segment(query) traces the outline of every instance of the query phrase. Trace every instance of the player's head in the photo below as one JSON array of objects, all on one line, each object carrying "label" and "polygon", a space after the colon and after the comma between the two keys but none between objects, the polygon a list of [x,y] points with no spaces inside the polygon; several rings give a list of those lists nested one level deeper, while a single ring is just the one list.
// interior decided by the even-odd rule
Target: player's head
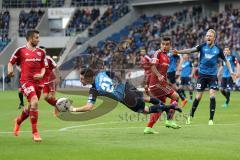
[{"label": "player's head", "polygon": [[216,31],[212,29],[209,29],[206,34],[205,39],[206,43],[209,45],[215,44],[214,43],[216,36]]},{"label": "player's head", "polygon": [[28,32],[27,30],[26,38],[27,42],[33,47],[36,47],[38,45],[39,41],[39,31],[37,30],[29,30]]},{"label": "player's head", "polygon": [[231,52],[230,48],[226,47],[225,47],[223,52],[224,52],[225,55],[230,55],[231,53]]},{"label": "player's head", "polygon": [[92,84],[93,83],[94,71],[92,69],[88,68],[83,68],[85,69],[81,69],[80,74],[80,79],[81,83],[85,86],[85,85]]},{"label": "player's head", "polygon": [[142,56],[146,55],[146,50],[145,49],[141,49],[140,52],[141,57]]},{"label": "player's head", "polygon": [[162,38],[161,43],[161,50],[165,52],[169,52],[169,51],[171,47],[171,38],[166,36]]}]

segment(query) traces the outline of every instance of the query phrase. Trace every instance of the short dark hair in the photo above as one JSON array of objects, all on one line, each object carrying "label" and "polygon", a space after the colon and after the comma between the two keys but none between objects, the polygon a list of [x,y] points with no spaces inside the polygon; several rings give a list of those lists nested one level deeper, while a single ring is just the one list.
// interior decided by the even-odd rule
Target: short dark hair
[{"label": "short dark hair", "polygon": [[35,30],[28,30],[26,36],[26,40],[29,40],[29,38],[33,37],[34,34],[39,34],[40,32],[39,31],[34,29]]},{"label": "short dark hair", "polygon": [[162,36],[162,41],[170,41],[171,43],[171,38],[168,36],[164,36],[163,38]]},{"label": "short dark hair", "polygon": [[93,77],[94,75],[94,71],[90,68],[84,68],[80,70],[80,75],[83,75],[85,77]]}]

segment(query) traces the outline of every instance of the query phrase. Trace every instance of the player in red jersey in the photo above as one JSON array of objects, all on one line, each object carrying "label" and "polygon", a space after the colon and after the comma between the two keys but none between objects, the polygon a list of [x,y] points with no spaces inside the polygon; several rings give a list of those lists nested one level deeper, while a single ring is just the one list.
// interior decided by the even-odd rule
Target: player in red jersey
[{"label": "player in red jersey", "polygon": [[[56,108],[56,104],[57,100],[55,95],[58,77],[58,72],[57,65],[53,59],[49,56],[46,56],[45,61],[45,70],[46,68],[45,74],[43,78],[44,87],[43,90],[44,97],[45,101],[49,103],[51,105],[55,107],[55,111],[54,114],[56,115],[58,112]],[[45,50],[45,47],[41,46],[39,47]]]},{"label": "player in red jersey", "polygon": [[9,61],[8,66],[8,76],[14,76],[13,69],[13,64],[19,64],[21,69],[21,73],[20,82],[22,90],[24,95],[27,99],[29,103],[29,108],[24,110],[20,116],[16,118],[15,122],[14,135],[19,136],[20,126],[23,121],[29,117],[32,126],[32,130],[33,140],[37,142],[41,142],[41,138],[38,132],[37,126],[38,120],[38,107],[39,99],[41,95],[43,84],[41,84],[41,80],[45,73],[45,66],[44,62],[45,56],[45,51],[37,47],[39,40],[39,31],[35,30],[28,31],[26,36],[27,44],[22,47],[16,49]]},{"label": "player in red jersey", "polygon": [[[171,99],[171,103],[177,103],[179,96],[177,92],[168,84],[167,79],[167,72],[170,61],[168,56],[167,53],[169,52],[171,45],[171,39],[167,37],[164,37],[161,42],[161,50],[156,51],[153,56],[152,59],[151,63],[152,63],[151,69],[152,73],[150,77],[149,84],[149,88],[148,90],[151,96],[153,96],[159,99],[164,103],[165,103],[167,97]],[[149,123],[148,124],[144,131],[144,133],[148,134],[152,134],[157,133],[152,128],[160,116],[161,114],[157,113],[155,114],[151,114]],[[174,112],[172,109],[168,114],[167,116],[166,127],[170,127],[176,129],[180,128],[182,126],[177,125],[175,121],[171,120],[173,119]]]}]

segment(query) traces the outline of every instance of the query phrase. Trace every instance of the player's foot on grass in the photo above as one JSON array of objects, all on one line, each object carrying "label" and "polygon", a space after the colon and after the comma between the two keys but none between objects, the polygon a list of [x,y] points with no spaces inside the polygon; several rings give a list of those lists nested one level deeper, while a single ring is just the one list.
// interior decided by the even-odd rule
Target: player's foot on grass
[{"label": "player's foot on grass", "polygon": [[228,108],[228,104],[226,103],[225,103],[221,106],[224,108]]},{"label": "player's foot on grass", "polygon": [[194,101],[191,99],[189,99],[189,102],[192,103]]},{"label": "player's foot on grass", "polygon": [[209,120],[208,125],[213,125],[213,123],[214,125],[213,120]]},{"label": "player's foot on grass", "polygon": [[14,121],[15,125],[14,123],[14,131],[13,132],[15,136],[18,136],[20,131],[20,125],[17,124],[17,117]]},{"label": "player's foot on grass", "polygon": [[34,141],[37,142],[41,142],[42,140],[38,132],[36,132],[32,134],[33,138]]},{"label": "player's foot on grass", "polygon": [[24,107],[24,106],[21,102],[18,107],[18,109],[20,109]]},{"label": "player's foot on grass", "polygon": [[187,125],[190,125],[193,118],[194,117],[188,116],[186,122]]},{"label": "player's foot on grass", "polygon": [[188,99],[184,99],[181,104],[181,108],[183,108],[186,104],[188,101]]},{"label": "player's foot on grass", "polygon": [[155,129],[148,127],[146,127],[144,130],[144,134],[157,134],[159,133],[153,130]]},{"label": "player's foot on grass", "polygon": [[166,120],[165,125],[168,129],[169,128],[177,129],[181,128],[181,126],[177,124],[176,123],[175,121],[171,120]]}]

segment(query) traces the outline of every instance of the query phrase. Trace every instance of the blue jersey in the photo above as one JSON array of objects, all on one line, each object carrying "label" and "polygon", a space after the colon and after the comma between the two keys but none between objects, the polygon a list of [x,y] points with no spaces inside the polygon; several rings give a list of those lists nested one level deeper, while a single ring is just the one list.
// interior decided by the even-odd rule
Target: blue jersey
[{"label": "blue jersey", "polygon": [[[232,68],[233,72],[235,72],[235,64],[238,63],[236,58],[235,57],[231,55],[227,55],[226,58],[230,63]],[[222,76],[223,78],[227,78],[231,77],[230,73],[225,62],[223,62],[223,71]]]},{"label": "blue jersey", "polygon": [[96,101],[97,96],[105,96],[113,99],[117,101],[122,102],[124,98],[125,88],[125,84],[123,83],[118,82],[118,80],[116,80],[114,74],[110,72],[104,71],[103,72],[99,72],[96,76],[92,85],[92,86],[89,91],[88,103],[90,103],[94,104]]},{"label": "blue jersey", "polygon": [[181,72],[180,76],[183,77],[190,77],[192,70],[192,65],[190,61],[184,61],[181,66],[182,69]]},{"label": "blue jersey", "polygon": [[200,74],[211,75],[216,76],[218,71],[218,58],[220,58],[226,61],[225,57],[221,48],[220,49],[217,45],[213,45],[213,47],[211,47],[206,43],[203,44],[198,46],[197,45],[197,49],[200,53],[199,66],[199,72]]},{"label": "blue jersey", "polygon": [[173,54],[169,52],[168,54],[170,61],[169,67],[168,68],[167,73],[176,71],[177,67],[177,63],[180,58],[178,55],[173,55]]}]

